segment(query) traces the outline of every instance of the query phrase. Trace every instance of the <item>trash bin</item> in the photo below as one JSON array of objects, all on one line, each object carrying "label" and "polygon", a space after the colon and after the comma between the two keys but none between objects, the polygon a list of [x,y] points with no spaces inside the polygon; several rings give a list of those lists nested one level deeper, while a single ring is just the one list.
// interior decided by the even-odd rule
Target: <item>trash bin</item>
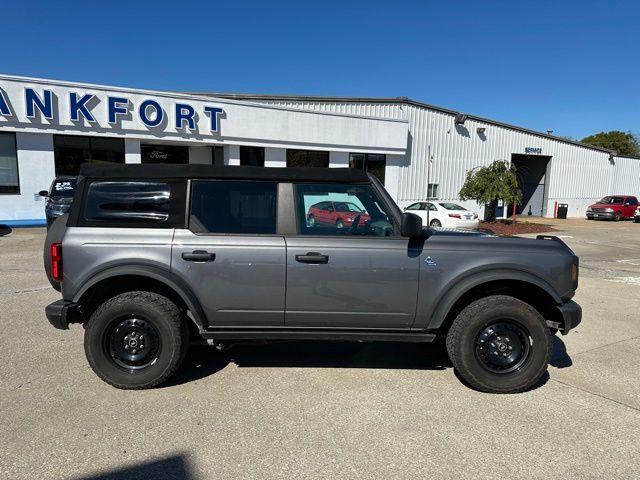
[{"label": "trash bin", "polygon": [[558,204],[557,211],[557,218],[561,219],[565,219],[567,218],[568,208],[568,204]]}]

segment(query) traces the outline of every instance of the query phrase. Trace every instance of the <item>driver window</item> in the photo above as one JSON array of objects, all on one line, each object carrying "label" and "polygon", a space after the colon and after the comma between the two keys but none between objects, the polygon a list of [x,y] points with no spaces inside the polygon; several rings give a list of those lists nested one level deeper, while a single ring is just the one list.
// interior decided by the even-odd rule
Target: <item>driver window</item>
[{"label": "driver window", "polygon": [[[296,191],[299,228],[302,235],[360,236],[391,236],[395,233],[390,214],[386,211],[371,185],[341,184],[296,184]],[[320,207],[324,205],[333,207],[325,210]]]}]

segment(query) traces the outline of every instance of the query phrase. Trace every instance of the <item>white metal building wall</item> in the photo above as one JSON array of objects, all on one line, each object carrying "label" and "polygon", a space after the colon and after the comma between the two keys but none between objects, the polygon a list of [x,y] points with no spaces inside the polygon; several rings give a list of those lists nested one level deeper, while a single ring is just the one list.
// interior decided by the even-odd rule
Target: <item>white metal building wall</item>
[{"label": "white metal building wall", "polygon": [[[359,102],[309,101],[290,99],[251,100],[288,107],[408,120],[409,128],[408,150],[411,156],[399,166],[398,185],[395,189],[398,193],[397,203],[403,206],[426,197],[428,183],[438,183],[438,199],[458,201],[458,193],[463,184],[467,170],[480,166],[485,166],[498,159],[510,160],[513,153],[525,154],[525,149],[529,147],[542,149],[542,155],[551,157],[546,180],[547,214],[552,216],[555,202],[569,204],[568,216],[583,216],[587,206],[603,196],[611,193],[632,192],[637,194],[640,189],[640,160],[619,157],[612,163],[609,153],[490,123],[467,119],[464,125],[454,125],[454,114],[412,104],[399,102]],[[427,165],[429,145],[431,149],[430,179],[427,183]],[[461,202],[472,208],[479,208],[472,202]],[[483,135],[478,133],[477,128],[486,128]]]},{"label": "white metal building wall", "polygon": [[634,195],[640,197],[640,158],[631,157],[618,156],[614,158],[615,165],[611,181],[611,186],[609,190],[609,194],[621,194]]}]

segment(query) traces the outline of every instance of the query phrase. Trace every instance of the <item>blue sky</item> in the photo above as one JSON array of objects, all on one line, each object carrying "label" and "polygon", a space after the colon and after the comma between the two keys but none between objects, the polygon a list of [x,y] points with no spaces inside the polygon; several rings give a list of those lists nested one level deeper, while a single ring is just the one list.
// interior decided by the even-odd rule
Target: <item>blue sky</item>
[{"label": "blue sky", "polygon": [[405,96],[436,105],[540,130],[553,129],[556,134],[578,138],[606,129],[640,131],[640,2],[588,1],[429,1],[417,2],[391,1],[235,2],[29,2],[5,2],[0,15],[3,27],[0,73],[160,90],[306,94],[346,96]]}]

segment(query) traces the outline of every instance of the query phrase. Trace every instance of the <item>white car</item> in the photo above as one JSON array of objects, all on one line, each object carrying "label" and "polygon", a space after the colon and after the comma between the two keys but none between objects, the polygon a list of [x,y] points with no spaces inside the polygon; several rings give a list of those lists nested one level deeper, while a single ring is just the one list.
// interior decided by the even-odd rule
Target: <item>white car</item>
[{"label": "white car", "polygon": [[405,208],[405,211],[418,215],[422,218],[424,226],[449,228],[478,229],[479,221],[477,213],[472,212],[457,204],[446,202],[417,202]]}]

